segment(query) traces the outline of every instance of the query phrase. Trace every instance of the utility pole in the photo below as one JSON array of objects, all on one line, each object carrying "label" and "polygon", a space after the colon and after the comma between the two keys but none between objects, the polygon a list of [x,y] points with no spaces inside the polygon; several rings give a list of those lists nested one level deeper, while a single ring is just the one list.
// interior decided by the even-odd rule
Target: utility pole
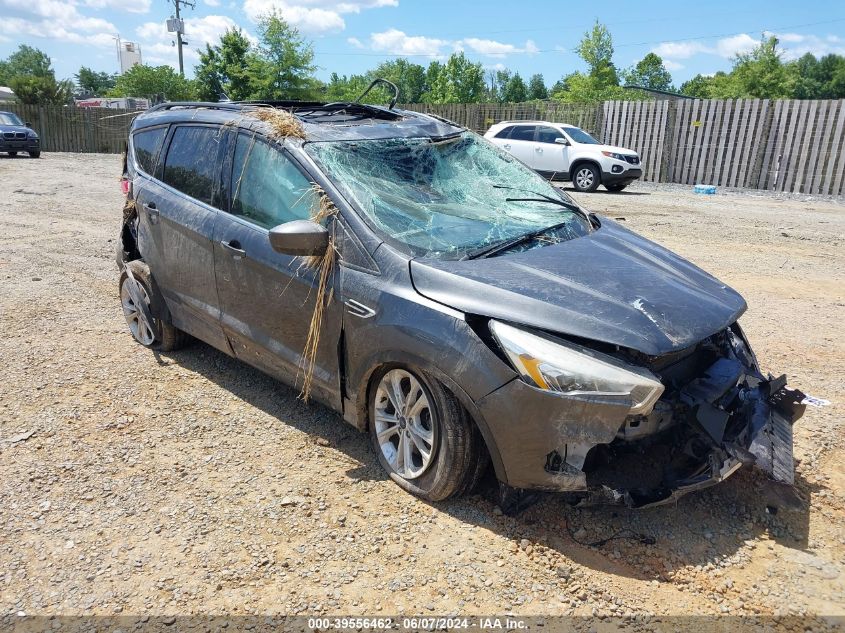
[{"label": "utility pole", "polygon": [[171,20],[168,20],[168,30],[172,32],[175,30],[176,34],[176,44],[178,52],[179,68],[180,75],[184,77],[183,48],[183,42],[184,24],[180,16],[180,8],[182,4],[193,9],[196,3],[192,0],[171,0],[175,7],[175,23],[171,24]]}]

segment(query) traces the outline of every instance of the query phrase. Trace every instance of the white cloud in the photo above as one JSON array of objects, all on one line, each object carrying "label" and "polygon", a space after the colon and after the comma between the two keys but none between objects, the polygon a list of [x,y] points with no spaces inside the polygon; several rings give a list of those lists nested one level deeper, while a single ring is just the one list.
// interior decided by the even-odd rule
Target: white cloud
[{"label": "white cloud", "polygon": [[365,46],[358,38],[354,37],[350,37],[346,39],[348,43],[356,48],[360,49],[365,48]]},{"label": "white cloud", "polygon": [[496,58],[502,58],[512,54],[524,53],[535,54],[539,50],[532,40],[527,40],[523,47],[487,39],[470,38],[466,38],[456,43],[461,47],[466,47],[479,54]]},{"label": "white cloud", "polygon": [[370,46],[373,50],[397,55],[422,56],[436,57],[441,55],[441,48],[450,45],[450,41],[420,36],[411,36],[397,29],[388,29],[387,31],[370,34]]},{"label": "white cloud", "polygon": [[[699,41],[677,41],[663,42],[651,50],[665,59],[667,69],[674,69],[668,64],[676,64],[674,60],[687,59],[700,54],[714,55],[731,60],[735,55],[749,53],[760,44],[760,39],[745,33],[722,38],[709,45]],[[764,32],[765,37],[775,35],[780,41],[780,48],[784,60],[794,60],[808,52],[818,57],[828,54],[845,55],[845,40],[835,35],[822,36],[793,33],[778,33]]]},{"label": "white cloud", "polygon": [[55,0],[0,0],[0,7],[18,15],[0,18],[0,35],[13,37],[18,40],[23,36],[56,40],[65,42],[98,46],[113,46],[113,37],[117,30],[113,24],[100,18],[85,16],[79,12],[75,3]]},{"label": "white cloud", "polygon": [[219,7],[221,4],[220,0],[204,0],[204,4],[211,7]]},{"label": "white cloud", "polygon": [[670,59],[664,59],[663,64],[667,70],[672,71],[682,70],[685,66],[678,62],[674,61]]},{"label": "white cloud", "polygon": [[363,10],[377,8],[398,6],[398,0],[353,0],[339,3],[327,0],[244,0],[243,8],[248,17],[255,22],[262,16],[275,11],[282,15],[286,21],[305,33],[318,35],[324,33],[342,31],[346,25],[342,14],[359,13]]},{"label": "white cloud", "polygon": [[760,42],[759,38],[755,38],[747,34],[743,33],[738,35],[720,39],[716,42],[715,53],[724,58],[731,58],[738,54],[750,53]]},{"label": "white cloud", "polygon": [[[535,54],[539,50],[533,41],[527,40],[523,46],[500,42],[494,40],[475,38],[467,38],[456,40],[448,40],[417,35],[409,35],[398,29],[392,28],[385,31],[370,34],[369,43],[369,48],[375,51],[397,55],[414,56],[443,57],[443,49],[448,47],[456,51],[462,51],[467,50],[483,56],[494,58],[502,58],[514,54]],[[364,45],[356,38],[347,38],[348,43],[359,48]]]},{"label": "white cloud", "polygon": [[[216,45],[227,29],[233,29],[238,28],[238,24],[229,17],[220,15],[211,15],[200,18],[186,18],[184,39],[189,43],[183,49],[184,59],[194,62],[200,59],[196,49],[204,49],[206,44]],[[178,68],[178,53],[172,44],[175,34],[168,33],[165,22],[148,22],[138,26],[135,33],[138,37],[145,63],[170,65]],[[255,37],[244,31],[244,35],[254,43]]]}]

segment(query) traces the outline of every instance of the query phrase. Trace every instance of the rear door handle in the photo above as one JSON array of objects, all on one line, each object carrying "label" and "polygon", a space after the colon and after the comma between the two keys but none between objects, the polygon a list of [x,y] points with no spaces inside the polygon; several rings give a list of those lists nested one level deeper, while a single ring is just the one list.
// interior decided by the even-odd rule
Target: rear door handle
[{"label": "rear door handle", "polygon": [[221,246],[225,249],[232,255],[234,259],[240,259],[245,256],[245,250],[241,248],[240,242],[236,240],[228,241],[220,241]]},{"label": "rear door handle", "polygon": [[159,219],[160,212],[159,212],[155,203],[153,202],[143,203],[143,208],[147,213],[152,224],[157,224]]},{"label": "rear door handle", "polygon": [[543,153],[543,148],[541,147],[535,147],[535,152],[542,153]]}]

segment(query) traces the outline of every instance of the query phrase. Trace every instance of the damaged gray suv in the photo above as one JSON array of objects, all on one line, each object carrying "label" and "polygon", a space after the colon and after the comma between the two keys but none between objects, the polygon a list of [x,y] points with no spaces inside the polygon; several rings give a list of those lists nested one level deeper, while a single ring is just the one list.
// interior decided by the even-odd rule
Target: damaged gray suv
[{"label": "damaged gray suv", "polygon": [[742,466],[755,466],[788,489],[793,482],[792,424],[803,413],[802,394],[762,371],[737,321],[747,307],[740,294],[682,258],[611,221],[587,211],[514,158],[470,131],[430,115],[361,103],[167,103],[136,117],[130,133],[125,175],[128,196],[118,253],[121,303],[132,334],[141,345],[170,351],[192,336],[293,386],[340,413],[345,421],[369,435],[380,464],[400,487],[427,500],[441,500],[471,491],[492,465],[506,512],[529,490],[563,492],[580,502],[617,503],[635,507],[664,503],[724,480]]}]

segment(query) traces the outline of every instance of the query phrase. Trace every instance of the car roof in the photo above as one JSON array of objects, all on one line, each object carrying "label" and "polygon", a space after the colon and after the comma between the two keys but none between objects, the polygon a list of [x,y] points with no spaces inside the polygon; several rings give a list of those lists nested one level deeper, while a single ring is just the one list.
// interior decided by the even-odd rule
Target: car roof
[{"label": "car roof", "polygon": [[566,128],[576,128],[576,126],[569,124],[539,120],[506,120],[495,124],[495,126],[516,125],[545,125]]},{"label": "car roof", "polygon": [[234,125],[250,129],[260,129],[263,124],[259,119],[245,115],[259,108],[278,108],[290,112],[300,120],[306,133],[306,141],[355,140],[402,138],[447,138],[462,133],[464,128],[437,116],[411,111],[357,103],[335,103],[288,101],[270,102],[226,102],[222,103],[190,102],[172,102],[158,105],[135,118],[132,130],[163,124],[186,122]]}]

